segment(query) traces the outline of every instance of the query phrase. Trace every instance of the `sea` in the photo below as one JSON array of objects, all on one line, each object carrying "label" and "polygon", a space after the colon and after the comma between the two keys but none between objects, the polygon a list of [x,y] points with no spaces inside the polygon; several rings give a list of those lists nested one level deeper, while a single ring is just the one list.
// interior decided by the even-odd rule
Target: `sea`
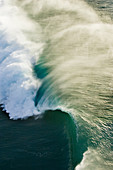
[{"label": "sea", "polygon": [[113,1],[111,0],[20,0],[0,0],[0,170],[82,170],[113,170]]}]

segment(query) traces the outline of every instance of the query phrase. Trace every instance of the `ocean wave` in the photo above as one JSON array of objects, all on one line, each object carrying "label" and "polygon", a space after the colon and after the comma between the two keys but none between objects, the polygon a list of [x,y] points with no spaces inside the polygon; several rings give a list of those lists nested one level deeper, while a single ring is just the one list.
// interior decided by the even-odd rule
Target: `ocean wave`
[{"label": "ocean wave", "polygon": [[87,143],[89,150],[84,155],[83,161],[75,169],[90,169],[92,168],[98,170],[98,168],[103,169],[112,169],[112,153],[111,149],[112,143],[111,139],[112,133],[113,108],[112,91],[113,81],[112,77],[113,69],[113,23],[106,23],[101,20],[101,16],[98,17],[97,13],[83,1],[59,0],[52,1],[46,0],[45,2],[40,0],[22,1],[17,0],[16,2],[7,1],[7,3],[2,4],[0,8],[0,56],[0,102],[3,108],[8,112],[11,119],[21,119],[42,113],[46,110],[53,110],[60,109],[73,115],[78,128],[77,136],[87,137]]}]

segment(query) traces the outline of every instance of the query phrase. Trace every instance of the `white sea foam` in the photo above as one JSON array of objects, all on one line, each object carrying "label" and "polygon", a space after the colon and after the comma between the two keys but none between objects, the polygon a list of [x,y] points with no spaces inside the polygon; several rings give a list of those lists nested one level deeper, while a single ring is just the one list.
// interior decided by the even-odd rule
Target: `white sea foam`
[{"label": "white sea foam", "polygon": [[33,72],[32,68],[36,61],[37,61],[39,54],[43,48],[41,43],[37,43],[37,44],[27,39],[23,32],[25,32],[25,31],[33,36],[33,30],[35,33],[35,27],[33,23],[29,21],[25,15],[19,15],[20,13],[19,9],[14,6],[11,6],[7,4],[6,4],[0,7],[0,103],[6,112],[8,112],[11,119],[25,118],[39,113],[34,105],[34,98],[36,94],[36,92],[39,87],[41,83],[40,81],[33,76]]},{"label": "white sea foam", "polygon": [[99,164],[98,160],[99,162],[98,157],[96,154],[98,153],[93,150],[94,149],[88,148],[88,150],[83,154],[83,158],[81,162],[75,169],[76,170],[83,170],[96,169],[97,170],[98,167],[98,170],[100,170],[98,164],[99,166]]},{"label": "white sea foam", "polygon": [[111,164],[109,164],[109,166],[108,165],[107,161],[103,160],[101,153],[99,152],[99,148],[95,149],[89,147],[87,151],[83,154],[83,158],[81,162],[81,163],[76,166],[75,170],[93,170],[93,169],[97,170],[101,170],[108,169],[108,167],[109,167],[109,170],[112,170],[113,165]]}]

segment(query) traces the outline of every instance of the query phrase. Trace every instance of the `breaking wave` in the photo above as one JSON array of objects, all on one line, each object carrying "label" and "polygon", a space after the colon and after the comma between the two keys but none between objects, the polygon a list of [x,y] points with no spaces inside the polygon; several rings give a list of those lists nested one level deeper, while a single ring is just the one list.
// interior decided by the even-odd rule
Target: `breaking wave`
[{"label": "breaking wave", "polygon": [[60,109],[71,114],[76,121],[78,129],[77,136],[87,136],[87,145],[88,151],[84,152],[84,157],[81,163],[76,168],[76,170],[85,169],[89,170],[93,169],[97,170],[102,169],[113,169],[112,159],[113,155],[112,150],[112,135],[113,105],[112,93],[113,89],[113,27],[112,22],[106,23],[85,1],[71,0],[44,0],[24,0],[12,2],[7,0],[8,1],[1,1],[0,8],[0,102],[3,108],[9,115],[11,119],[21,119],[40,114],[47,110],[51,110]]}]

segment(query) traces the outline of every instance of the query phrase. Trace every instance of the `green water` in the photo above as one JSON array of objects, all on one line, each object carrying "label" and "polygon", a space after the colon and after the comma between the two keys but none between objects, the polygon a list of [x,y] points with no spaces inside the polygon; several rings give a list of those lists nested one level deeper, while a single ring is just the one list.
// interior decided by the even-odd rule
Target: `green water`
[{"label": "green water", "polygon": [[21,170],[25,169],[30,170],[66,170],[73,170],[76,164],[79,163],[82,158],[82,155],[78,156],[77,155],[77,151],[76,142],[77,144],[76,128],[74,123],[72,119],[69,115],[64,113],[60,111],[50,111],[46,112],[43,118],[38,118],[36,121],[34,118],[30,118],[26,120],[20,120],[16,121],[10,120],[9,119],[7,115],[1,111],[0,112],[0,170]]},{"label": "green water", "polygon": [[[4,105],[4,109],[10,113],[10,118],[16,120],[20,118],[23,119],[37,114],[42,113],[46,110],[52,110],[59,109],[69,113],[73,116],[75,123],[69,115],[60,111],[47,111],[43,117],[36,120],[34,117],[24,120],[12,121],[3,113],[0,114],[0,170],[14,169],[63,170],[73,170],[77,164],[76,170],[113,170],[113,78],[113,16],[113,3],[109,0],[94,0],[77,1],[69,0],[56,0],[52,1],[46,0],[33,0],[29,1],[25,0],[16,0],[8,6],[3,7],[2,12],[0,10],[2,24],[3,28],[0,41],[1,45],[0,54],[1,54],[0,91],[0,103]],[[3,34],[7,33],[8,37]]]}]

